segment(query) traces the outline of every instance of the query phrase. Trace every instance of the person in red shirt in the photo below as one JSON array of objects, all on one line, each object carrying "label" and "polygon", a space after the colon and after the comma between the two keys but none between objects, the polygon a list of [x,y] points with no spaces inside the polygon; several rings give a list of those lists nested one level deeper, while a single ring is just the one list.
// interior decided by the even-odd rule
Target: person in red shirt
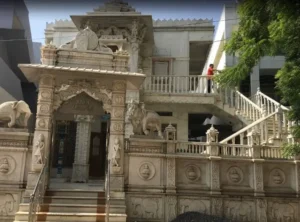
[{"label": "person in red shirt", "polygon": [[211,93],[212,82],[212,78],[214,74],[215,68],[214,70],[214,65],[212,64],[210,64],[207,72],[207,80],[208,78],[207,87],[207,93]]}]

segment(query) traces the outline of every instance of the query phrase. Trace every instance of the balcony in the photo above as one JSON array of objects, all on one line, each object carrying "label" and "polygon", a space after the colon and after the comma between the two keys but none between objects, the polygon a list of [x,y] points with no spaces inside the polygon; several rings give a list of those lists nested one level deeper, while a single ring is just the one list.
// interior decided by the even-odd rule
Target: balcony
[{"label": "balcony", "polygon": [[147,76],[144,82],[143,91],[144,89],[144,98],[145,102],[150,103],[162,102],[177,103],[193,103],[212,104],[215,102],[216,92],[216,85],[212,84],[212,89],[210,93],[207,92],[208,86],[207,76],[203,75],[191,75],[187,76]]}]

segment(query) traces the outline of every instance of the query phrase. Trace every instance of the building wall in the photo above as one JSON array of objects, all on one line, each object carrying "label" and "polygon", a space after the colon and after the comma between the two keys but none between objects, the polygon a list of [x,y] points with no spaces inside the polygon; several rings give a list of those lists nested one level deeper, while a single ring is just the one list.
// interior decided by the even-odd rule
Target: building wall
[{"label": "building wall", "polygon": [[[233,31],[237,30],[239,21],[237,11],[237,4],[226,4],[224,7],[221,15],[219,24],[216,31],[213,44],[209,53],[209,55],[203,70],[204,75],[205,74],[210,63],[213,63],[217,69],[222,70],[227,66],[228,67],[234,66],[238,61],[237,57],[224,53],[223,50],[227,39],[231,38]],[[253,68],[252,73],[249,73],[250,77],[250,92],[244,92],[250,95],[256,93],[258,87],[260,87],[260,76],[262,72],[267,69],[280,69],[284,63],[285,60],[283,56],[275,56],[273,57],[269,56],[265,56],[259,61],[257,65]]]}]

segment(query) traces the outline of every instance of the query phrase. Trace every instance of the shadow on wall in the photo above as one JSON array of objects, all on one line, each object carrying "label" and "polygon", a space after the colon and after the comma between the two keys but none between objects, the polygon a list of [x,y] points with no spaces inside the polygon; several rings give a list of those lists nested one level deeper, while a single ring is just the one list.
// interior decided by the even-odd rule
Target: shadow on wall
[{"label": "shadow on wall", "polygon": [[205,214],[198,212],[187,212],[179,215],[173,220],[170,222],[238,222],[228,219],[224,217],[219,217]]}]

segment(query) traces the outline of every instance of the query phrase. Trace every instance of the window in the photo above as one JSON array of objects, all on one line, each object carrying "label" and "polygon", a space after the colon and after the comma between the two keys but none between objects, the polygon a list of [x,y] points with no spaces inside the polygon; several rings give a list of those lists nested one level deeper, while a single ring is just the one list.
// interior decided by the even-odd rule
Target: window
[{"label": "window", "polygon": [[163,76],[172,75],[172,58],[153,58],[153,69],[152,74],[156,76]]}]

